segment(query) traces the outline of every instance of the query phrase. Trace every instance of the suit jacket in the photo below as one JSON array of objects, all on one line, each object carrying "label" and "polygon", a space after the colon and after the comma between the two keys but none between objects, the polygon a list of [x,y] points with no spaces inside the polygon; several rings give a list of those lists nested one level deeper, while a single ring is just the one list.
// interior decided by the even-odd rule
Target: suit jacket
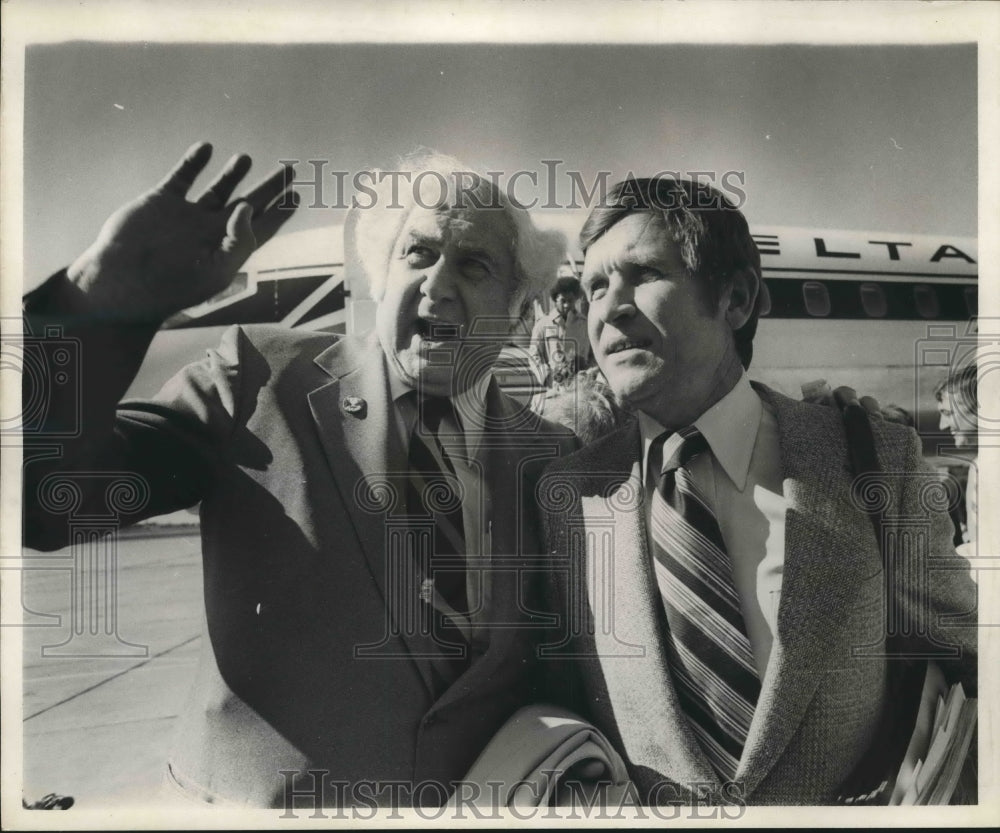
[{"label": "suit jacket", "polygon": [[[76,513],[105,511],[106,484],[91,473],[132,472],[145,482],[145,494],[120,510],[123,524],[200,502],[206,615],[201,662],[169,764],[175,781],[208,801],[279,807],[287,789],[311,790],[310,769],[325,771],[327,803],[390,802],[389,794],[359,798],[349,790],[338,795],[328,782],[447,782],[462,776],[491,736],[516,709],[531,699],[532,637],[530,576],[499,570],[492,575],[488,650],[437,699],[430,668],[439,651],[425,631],[407,624],[419,598],[404,566],[391,561],[387,530],[401,527],[386,496],[402,492],[407,453],[390,422],[391,404],[384,355],[375,342],[268,326],[231,329],[205,359],[182,370],[153,401],[115,403],[125,390],[152,335],[152,327],[92,326],[70,288],[55,286],[28,300],[29,321],[66,324],[63,335],[80,339],[84,399],[78,435],[64,437],[63,454],[57,461],[26,449],[26,543],[43,550],[66,545],[70,514],[49,500],[32,500],[47,475],[75,482],[81,498]],[[493,380],[487,393],[487,413],[497,426],[487,430],[480,510],[484,529],[491,530],[494,562],[539,553],[539,535],[525,506],[543,464],[576,446],[571,434],[541,420],[501,392]],[[54,393],[49,426],[72,406]],[[446,796],[432,787],[413,800],[441,804]],[[365,407],[346,407],[349,396],[363,401]]]},{"label": "suit jacket", "polygon": [[784,573],[774,643],[734,788],[721,785],[680,710],[664,651],[665,618],[647,547],[639,429],[635,422],[549,467],[538,487],[544,530],[552,560],[552,602],[567,616],[554,653],[573,658],[569,664],[552,661],[566,703],[592,720],[618,747],[643,798],[652,803],[690,799],[691,792],[706,792],[715,800],[767,804],[828,804],[866,749],[884,707],[887,663],[884,655],[886,611],[882,556],[866,509],[883,503],[891,541],[908,541],[921,557],[916,571],[902,571],[889,597],[896,612],[918,612],[917,625],[906,647],[936,655],[947,672],[975,692],[976,670],[975,589],[965,561],[954,556],[946,499],[935,475],[923,466],[918,438],[912,430],[875,420],[873,427],[884,478],[853,499],[845,436],[837,409],[800,403],[757,385],[777,415],[786,500]]}]

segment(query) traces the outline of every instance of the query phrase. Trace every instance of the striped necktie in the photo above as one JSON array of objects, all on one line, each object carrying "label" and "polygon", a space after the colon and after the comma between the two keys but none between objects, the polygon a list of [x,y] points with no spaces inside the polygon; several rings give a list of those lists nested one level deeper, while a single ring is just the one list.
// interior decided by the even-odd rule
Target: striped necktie
[{"label": "striped necktie", "polygon": [[760,683],[732,577],[732,566],[714,514],[696,488],[686,467],[693,457],[709,448],[706,439],[692,426],[669,437],[665,432],[653,445],[661,445],[666,462],[652,500],[651,521],[655,571],[669,627],[667,650],[678,698],[707,757],[723,779],[733,780],[760,692]]}]

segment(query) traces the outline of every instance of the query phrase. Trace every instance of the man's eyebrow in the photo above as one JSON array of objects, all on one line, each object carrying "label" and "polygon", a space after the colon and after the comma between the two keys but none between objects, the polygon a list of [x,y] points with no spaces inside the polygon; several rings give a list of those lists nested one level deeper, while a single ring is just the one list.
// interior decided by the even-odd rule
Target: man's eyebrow
[{"label": "man's eyebrow", "polygon": [[406,240],[420,243],[433,242],[440,242],[440,235],[434,235],[415,229],[409,229],[403,237]]},{"label": "man's eyebrow", "polygon": [[485,246],[475,242],[463,242],[459,241],[454,246],[464,254],[468,256],[472,255],[486,259],[491,265],[495,265],[499,258],[496,252]]}]

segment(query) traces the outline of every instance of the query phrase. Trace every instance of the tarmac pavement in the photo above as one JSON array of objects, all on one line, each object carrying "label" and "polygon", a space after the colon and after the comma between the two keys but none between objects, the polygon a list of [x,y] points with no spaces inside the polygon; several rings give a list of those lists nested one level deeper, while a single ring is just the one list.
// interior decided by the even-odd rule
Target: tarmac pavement
[{"label": "tarmac pavement", "polygon": [[200,647],[203,610],[200,541],[196,526],[127,534],[116,539],[117,550],[106,542],[45,554],[27,550],[21,575],[25,626],[23,630],[23,797],[32,802],[51,792],[72,796],[78,809],[142,806],[158,799],[173,726],[191,684]]}]

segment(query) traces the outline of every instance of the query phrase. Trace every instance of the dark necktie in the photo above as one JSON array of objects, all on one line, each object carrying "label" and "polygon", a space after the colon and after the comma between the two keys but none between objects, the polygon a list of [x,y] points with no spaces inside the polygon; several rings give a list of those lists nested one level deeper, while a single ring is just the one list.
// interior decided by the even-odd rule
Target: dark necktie
[{"label": "dark necktie", "polygon": [[431,552],[422,569],[426,571],[421,592],[424,602],[434,605],[434,593],[447,604],[447,608],[437,610],[436,622],[444,627],[434,629],[449,646],[462,645],[462,656],[452,663],[454,672],[460,673],[468,663],[468,651],[459,628],[455,627],[451,612],[463,613],[468,610],[465,563],[466,553],[460,483],[449,455],[439,438],[444,425],[456,425],[450,401],[442,396],[415,400],[418,415],[409,445],[408,513],[412,515],[434,515],[434,529]]},{"label": "dark necktie", "polygon": [[654,543],[655,571],[670,631],[667,642],[668,656],[678,697],[700,743],[713,766],[726,781],[734,778],[760,692],[760,683],[732,577],[732,566],[715,516],[692,482],[687,466],[693,457],[709,448],[706,440],[693,426],[668,437],[666,433],[655,441],[661,445],[666,463],[652,499],[651,532]]}]

